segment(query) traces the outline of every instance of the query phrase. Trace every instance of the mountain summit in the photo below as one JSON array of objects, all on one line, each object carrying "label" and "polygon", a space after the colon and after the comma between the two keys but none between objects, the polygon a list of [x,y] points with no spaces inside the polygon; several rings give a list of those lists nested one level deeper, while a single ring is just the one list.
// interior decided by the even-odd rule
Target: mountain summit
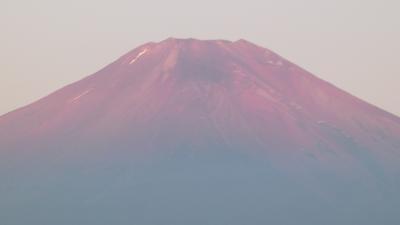
[{"label": "mountain summit", "polygon": [[177,225],[232,224],[399,224],[400,220],[396,210],[400,207],[400,196],[396,193],[400,186],[400,119],[347,93],[320,79],[271,51],[244,40],[233,42],[220,40],[170,39],[157,43],[148,43],[138,47],[96,73],[61,89],[34,103],[0,117],[0,198],[0,215],[5,225],[18,224],[140,224],[144,225],[172,224]]}]

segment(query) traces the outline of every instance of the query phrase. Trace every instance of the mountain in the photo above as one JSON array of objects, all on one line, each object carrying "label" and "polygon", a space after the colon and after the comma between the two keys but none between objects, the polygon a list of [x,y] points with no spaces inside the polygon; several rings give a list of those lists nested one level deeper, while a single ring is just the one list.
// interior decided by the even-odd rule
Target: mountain
[{"label": "mountain", "polygon": [[234,42],[218,40],[170,39],[157,43],[148,43],[138,47],[96,73],[63,88],[38,101],[0,117],[0,223],[5,225],[30,224],[85,224],[195,225],[216,224],[301,224],[400,224],[400,118],[365,102],[320,79],[271,51],[244,40]]}]

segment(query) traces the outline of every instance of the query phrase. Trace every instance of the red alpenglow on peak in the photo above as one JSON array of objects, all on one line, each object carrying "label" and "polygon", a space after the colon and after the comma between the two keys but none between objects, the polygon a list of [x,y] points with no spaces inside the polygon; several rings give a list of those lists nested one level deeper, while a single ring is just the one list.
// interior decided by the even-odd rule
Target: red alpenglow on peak
[{"label": "red alpenglow on peak", "polygon": [[[96,73],[61,89],[34,103],[0,117],[0,168],[7,172],[3,175],[17,190],[0,189],[0,193],[9,195],[5,203],[0,203],[2,210],[8,204],[13,206],[7,212],[11,221],[40,221],[46,225],[55,219],[70,220],[48,205],[55,204],[66,210],[70,206],[78,206],[74,211],[77,221],[98,225],[94,216],[112,209],[105,206],[130,205],[145,216],[134,217],[124,210],[113,212],[108,218],[124,216],[137,224],[161,224],[164,220],[172,224],[197,224],[200,208],[205,207],[205,218],[214,218],[218,224],[227,224],[234,215],[242,215],[237,221],[253,224],[274,222],[278,224],[309,224],[323,221],[328,224],[376,224],[387,218],[386,224],[395,224],[400,220],[392,208],[400,205],[400,196],[394,191],[400,188],[400,119],[347,93],[320,79],[271,51],[244,40],[239,41],[180,39],[170,38],[159,43],[148,43],[138,47]],[[28,216],[26,220],[13,218],[21,211],[38,203],[38,195],[50,199],[37,210],[52,211],[52,215],[44,218],[36,215]],[[55,190],[66,190],[71,187],[67,182],[83,182],[72,195],[76,202],[53,196]],[[134,202],[144,203],[148,201],[135,195],[147,196],[151,201],[145,210]],[[24,193],[23,183],[43,188]],[[164,214],[161,206],[170,200],[178,202],[167,209]],[[117,192],[129,193],[138,198],[121,199]],[[301,220],[279,217],[285,211],[291,213]],[[86,217],[78,210],[86,207],[93,213]],[[136,191],[127,187],[140,184],[145,188]],[[364,220],[367,213],[373,213],[376,217],[370,220]],[[26,177],[25,171],[32,171],[34,178]],[[86,205],[78,198],[86,193]],[[214,206],[222,212],[216,216],[212,210]],[[184,193],[166,191],[168,187]],[[348,213],[353,209],[359,209],[352,216]],[[165,200],[155,199],[153,194],[161,196]],[[94,188],[94,195],[84,188]],[[259,211],[246,210],[256,206]],[[180,209],[187,214],[178,216]],[[54,186],[47,182],[60,182]],[[181,198],[193,199],[189,203]],[[206,189],[210,184],[216,189]],[[296,212],[296,206],[304,209]],[[242,197],[247,192],[251,197]],[[238,206],[229,208],[230,203]]]}]

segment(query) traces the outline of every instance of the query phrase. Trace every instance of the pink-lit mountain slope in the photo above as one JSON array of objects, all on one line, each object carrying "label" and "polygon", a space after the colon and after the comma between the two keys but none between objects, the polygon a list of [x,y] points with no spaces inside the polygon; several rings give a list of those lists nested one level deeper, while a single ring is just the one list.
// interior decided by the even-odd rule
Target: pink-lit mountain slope
[{"label": "pink-lit mountain slope", "polygon": [[[316,77],[271,51],[243,40],[234,42],[168,39],[159,43],[150,43],[140,46],[93,75],[63,88],[34,103],[0,117],[0,175],[4,181],[0,193],[5,199],[0,205],[8,224],[38,220],[42,224],[72,224],[98,224],[99,220],[114,223],[117,218],[138,224],[222,224],[375,224],[400,224],[395,208],[400,206],[400,140],[400,118],[367,103]],[[17,215],[35,205],[40,205],[35,210],[51,212],[51,216],[38,213],[22,218]],[[73,212],[68,216],[60,212],[67,209]],[[284,217],[289,212],[293,217]]]}]

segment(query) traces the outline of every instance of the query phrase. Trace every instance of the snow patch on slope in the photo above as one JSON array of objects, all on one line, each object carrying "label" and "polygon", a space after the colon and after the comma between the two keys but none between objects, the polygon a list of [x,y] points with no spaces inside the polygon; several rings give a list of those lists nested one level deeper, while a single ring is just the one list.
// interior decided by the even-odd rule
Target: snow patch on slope
[{"label": "snow patch on slope", "polygon": [[143,55],[149,50],[147,48],[143,50],[128,64],[133,64],[134,63]]},{"label": "snow patch on slope", "polygon": [[268,61],[267,59],[267,63],[274,66],[281,67],[285,64],[284,63],[282,60],[273,60],[269,59]]},{"label": "snow patch on slope", "polygon": [[86,95],[90,93],[93,89],[92,87],[91,89],[89,89],[83,92],[77,96],[69,100],[69,103],[75,102]]}]

